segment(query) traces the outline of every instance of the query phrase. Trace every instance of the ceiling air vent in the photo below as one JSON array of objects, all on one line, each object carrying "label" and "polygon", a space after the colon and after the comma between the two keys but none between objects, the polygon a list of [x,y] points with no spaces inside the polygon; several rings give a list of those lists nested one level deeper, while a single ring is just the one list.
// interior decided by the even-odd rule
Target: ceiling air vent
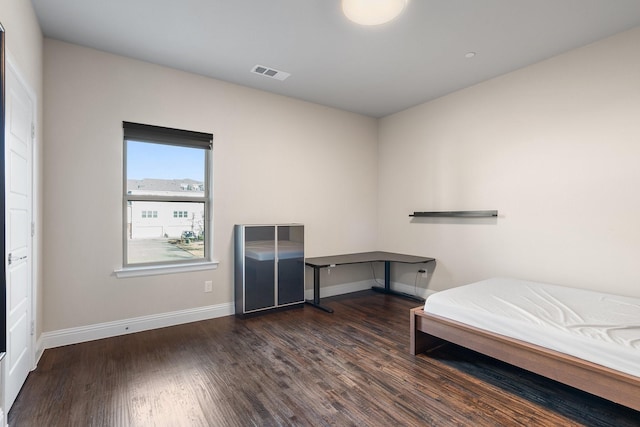
[{"label": "ceiling air vent", "polygon": [[252,68],[251,72],[258,74],[278,80],[282,81],[289,77],[291,73],[284,72],[260,65],[257,65]]}]

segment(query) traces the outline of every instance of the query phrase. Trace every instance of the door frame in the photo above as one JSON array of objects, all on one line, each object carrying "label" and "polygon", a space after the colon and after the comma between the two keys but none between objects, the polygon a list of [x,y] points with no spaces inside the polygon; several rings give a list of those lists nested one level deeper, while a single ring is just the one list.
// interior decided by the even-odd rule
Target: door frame
[{"label": "door frame", "polygon": [[[0,162],[5,172],[5,88],[5,29],[0,22]],[[0,281],[0,304],[5,308],[1,310],[4,314],[0,320],[0,353],[6,352],[6,327],[7,320],[6,307],[6,267],[3,261],[0,268],[2,271]],[[0,252],[4,261],[6,259],[6,243],[5,228],[6,224],[5,217],[6,202],[5,193],[5,173],[3,172],[0,177],[0,198],[1,202],[0,215],[0,220],[1,224],[0,231],[0,239],[3,243]],[[4,365],[0,363],[0,368],[3,372],[0,375],[4,375]],[[4,383],[0,380],[0,386],[4,388]],[[0,405],[4,405],[4,402],[0,402]]]}]

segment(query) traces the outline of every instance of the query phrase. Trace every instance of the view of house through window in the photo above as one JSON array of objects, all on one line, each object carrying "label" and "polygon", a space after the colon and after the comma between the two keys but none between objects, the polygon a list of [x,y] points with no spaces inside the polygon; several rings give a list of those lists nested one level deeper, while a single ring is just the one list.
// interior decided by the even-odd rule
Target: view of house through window
[{"label": "view of house through window", "polygon": [[[143,125],[129,124],[134,130],[129,131],[125,122],[125,230],[125,266],[201,261],[210,260],[207,232],[210,204],[210,196],[207,181],[211,150],[209,145],[201,147],[196,143],[184,142],[183,138],[173,138],[173,135],[157,137],[153,131],[168,129]],[[145,138],[145,131],[150,133]]]}]

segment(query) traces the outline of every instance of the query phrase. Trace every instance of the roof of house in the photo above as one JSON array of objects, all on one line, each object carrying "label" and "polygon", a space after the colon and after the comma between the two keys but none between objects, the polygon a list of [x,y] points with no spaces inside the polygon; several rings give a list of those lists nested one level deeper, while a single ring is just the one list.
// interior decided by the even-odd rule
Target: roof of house
[{"label": "roof of house", "polygon": [[204,189],[204,184],[202,181],[198,181],[191,179],[160,179],[146,178],[144,179],[131,179],[127,180],[127,189],[129,193],[135,192],[139,194],[143,192],[148,194],[150,192],[170,192],[193,193],[202,193]]}]

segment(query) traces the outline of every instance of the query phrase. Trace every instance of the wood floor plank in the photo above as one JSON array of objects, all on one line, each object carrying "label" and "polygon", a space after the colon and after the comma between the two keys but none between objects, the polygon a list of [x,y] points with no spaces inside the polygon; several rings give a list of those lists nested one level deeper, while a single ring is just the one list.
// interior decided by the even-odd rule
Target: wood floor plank
[{"label": "wood floor plank", "polygon": [[478,426],[640,426],[640,413],[527,372],[454,345],[447,344],[423,355],[409,355],[409,311],[416,303],[404,299],[367,291],[323,300],[335,309],[333,315],[308,307],[247,318],[227,317],[46,350],[36,370],[30,374],[9,415],[10,426],[389,426],[393,425]]}]

